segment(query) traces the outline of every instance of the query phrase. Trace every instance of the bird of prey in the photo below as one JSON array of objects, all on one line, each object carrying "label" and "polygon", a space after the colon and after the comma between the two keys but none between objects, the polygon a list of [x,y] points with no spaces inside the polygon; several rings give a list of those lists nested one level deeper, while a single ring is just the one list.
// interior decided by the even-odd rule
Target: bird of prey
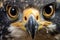
[{"label": "bird of prey", "polygon": [[60,40],[60,34],[59,36],[60,32],[60,17],[59,19],[60,15],[60,7],[59,9],[60,5],[57,1],[58,0],[0,0],[0,40]]}]

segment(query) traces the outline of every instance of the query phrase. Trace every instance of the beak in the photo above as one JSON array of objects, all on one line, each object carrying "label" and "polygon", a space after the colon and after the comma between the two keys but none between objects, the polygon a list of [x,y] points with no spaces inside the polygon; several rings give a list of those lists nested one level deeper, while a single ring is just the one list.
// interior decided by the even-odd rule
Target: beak
[{"label": "beak", "polygon": [[36,32],[38,29],[38,24],[34,18],[35,17],[31,16],[30,17],[28,21],[25,26],[26,27],[29,34],[31,34],[32,38],[33,40],[34,38],[34,36]]}]

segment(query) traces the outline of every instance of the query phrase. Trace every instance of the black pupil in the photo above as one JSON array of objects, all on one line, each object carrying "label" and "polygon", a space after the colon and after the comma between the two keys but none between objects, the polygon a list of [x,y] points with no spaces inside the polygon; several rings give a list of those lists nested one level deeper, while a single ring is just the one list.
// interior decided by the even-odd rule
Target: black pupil
[{"label": "black pupil", "polygon": [[48,14],[52,13],[51,12],[51,8],[49,6],[45,8],[45,12]]},{"label": "black pupil", "polygon": [[15,16],[17,12],[16,8],[11,8],[10,12],[12,16]]}]

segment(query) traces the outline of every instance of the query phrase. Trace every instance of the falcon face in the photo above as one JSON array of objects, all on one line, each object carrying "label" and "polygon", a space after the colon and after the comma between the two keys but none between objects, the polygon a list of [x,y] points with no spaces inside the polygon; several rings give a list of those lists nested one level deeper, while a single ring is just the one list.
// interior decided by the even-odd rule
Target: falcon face
[{"label": "falcon face", "polygon": [[[46,28],[49,29],[49,31],[52,31],[56,29],[56,25],[55,22],[53,22],[54,18],[57,16],[55,15],[56,14],[55,11],[56,11],[56,1],[55,0],[5,0],[0,2],[0,13],[1,15],[0,15],[0,18],[1,18],[1,25],[3,27],[3,35],[6,35],[8,34],[11,35],[12,37],[18,37],[19,36],[19,37],[21,36],[24,35],[24,32],[28,32],[31,35],[32,38],[34,38],[34,37],[37,31],[38,31],[44,28]],[[6,33],[8,33],[6,34]],[[5,32],[5,33],[4,33]],[[20,35],[20,36],[19,35]]]}]

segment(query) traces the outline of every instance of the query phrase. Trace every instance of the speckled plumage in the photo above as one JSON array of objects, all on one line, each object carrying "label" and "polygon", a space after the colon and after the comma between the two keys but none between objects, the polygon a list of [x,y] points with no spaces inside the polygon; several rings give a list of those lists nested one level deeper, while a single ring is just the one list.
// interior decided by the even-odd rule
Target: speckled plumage
[{"label": "speckled plumage", "polygon": [[[37,8],[40,12],[43,12],[42,10],[43,10],[43,7],[45,7],[47,5],[51,4],[51,3],[55,3],[55,7],[57,8],[55,9],[55,15],[53,19],[50,19],[46,21],[50,21],[53,22],[54,24],[56,24],[56,29],[55,30],[53,30],[53,32],[51,34],[50,33],[48,34],[46,33],[47,36],[46,37],[48,36],[50,37],[49,39],[48,38],[42,39],[42,40],[50,40],[50,38],[54,38],[54,39],[51,40],[55,40],[55,38],[53,37],[52,36],[58,35],[60,33],[60,18],[59,17],[60,17],[60,8],[59,8],[60,7],[60,3],[57,3],[56,0],[4,0],[0,2],[3,2],[3,7],[0,8],[0,40],[7,40],[7,38],[5,37],[5,35],[8,35],[10,32],[8,31],[8,28],[9,28],[11,23],[15,22],[15,21],[18,21],[19,19],[22,20],[22,16],[21,16],[22,14],[19,16],[20,18],[17,19],[18,19],[13,21],[8,18],[6,8],[7,5],[16,6],[19,9],[19,13],[22,13],[23,10],[29,7],[34,7],[34,8]],[[43,32],[41,32],[42,30],[37,32],[38,33],[38,35],[36,34],[37,37],[35,37],[35,40],[41,40],[41,39],[39,39],[40,38],[40,35],[41,35],[40,32],[43,34],[44,34],[44,37],[45,37],[45,34],[43,32],[45,32],[43,31]],[[30,35],[27,34],[28,36],[26,36],[26,38],[28,40],[28,39],[31,39]],[[15,37],[15,40],[20,39],[20,38],[18,38],[16,39]],[[55,34],[51,36],[51,34]],[[46,19],[43,18],[45,21]],[[56,5],[56,4],[59,4],[59,5]],[[21,38],[22,40],[25,40]],[[42,37],[43,35],[41,36]],[[9,35],[9,36],[11,36]],[[50,35],[50,36],[49,35]],[[29,36],[29,37],[28,37]],[[51,36],[51,37],[50,36]],[[28,38],[27,38],[28,37]]]}]

